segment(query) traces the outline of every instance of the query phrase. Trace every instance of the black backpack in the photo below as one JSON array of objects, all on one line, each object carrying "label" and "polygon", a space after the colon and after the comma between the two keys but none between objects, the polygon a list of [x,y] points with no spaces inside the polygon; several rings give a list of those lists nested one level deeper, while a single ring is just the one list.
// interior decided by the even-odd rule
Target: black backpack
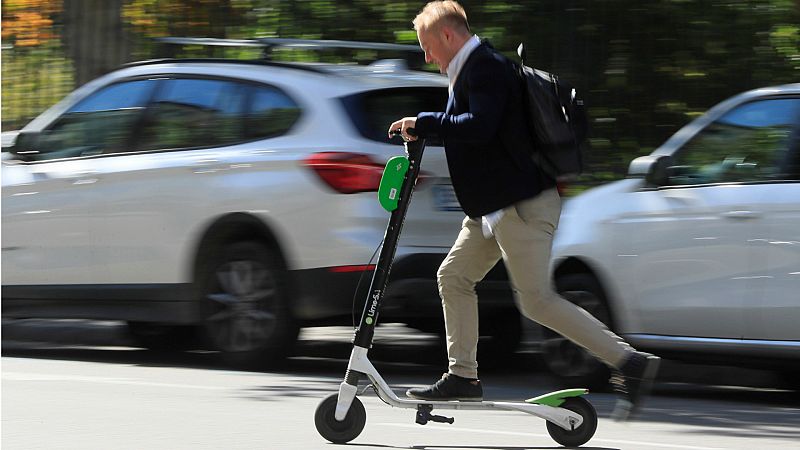
[{"label": "black backpack", "polygon": [[583,167],[582,153],[588,145],[588,121],[584,102],[577,94],[575,88],[555,75],[525,65],[525,46],[521,43],[517,50],[522,62],[518,67],[524,91],[523,97],[527,120],[534,143],[532,157],[535,163],[546,173],[557,180],[571,179],[580,174]]}]

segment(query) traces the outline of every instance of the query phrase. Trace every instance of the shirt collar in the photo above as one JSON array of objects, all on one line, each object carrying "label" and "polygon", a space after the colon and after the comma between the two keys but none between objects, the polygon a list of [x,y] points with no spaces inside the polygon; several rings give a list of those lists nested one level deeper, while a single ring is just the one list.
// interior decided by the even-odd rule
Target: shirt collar
[{"label": "shirt collar", "polygon": [[481,43],[478,36],[476,35],[466,41],[450,62],[446,70],[449,80],[449,88],[451,92],[461,70],[466,61],[470,55]]}]

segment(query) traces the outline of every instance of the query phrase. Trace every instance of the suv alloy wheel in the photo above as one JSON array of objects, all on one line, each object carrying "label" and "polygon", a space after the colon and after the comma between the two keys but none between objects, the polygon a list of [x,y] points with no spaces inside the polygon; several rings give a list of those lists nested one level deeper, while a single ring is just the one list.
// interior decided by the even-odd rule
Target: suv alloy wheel
[{"label": "suv alloy wheel", "polygon": [[274,253],[263,243],[246,241],[227,244],[207,266],[200,280],[203,290],[202,298],[208,311],[203,327],[204,334],[213,349],[220,351],[223,361],[238,366],[246,364],[272,362],[288,354],[297,336],[298,329],[292,317],[288,303],[286,275]]}]

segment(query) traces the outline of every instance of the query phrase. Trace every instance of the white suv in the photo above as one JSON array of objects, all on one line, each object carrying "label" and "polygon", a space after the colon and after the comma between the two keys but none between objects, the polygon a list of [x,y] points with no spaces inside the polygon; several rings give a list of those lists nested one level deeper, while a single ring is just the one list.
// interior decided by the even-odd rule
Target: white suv
[{"label": "white suv", "polygon": [[[128,321],[134,334],[149,346],[174,345],[199,327],[209,344],[235,361],[269,360],[287,354],[301,326],[352,323],[352,310],[360,311],[371,277],[370,257],[381,242],[389,215],[378,204],[376,192],[385,160],[403,152],[403,147],[386,139],[388,124],[398,117],[443,108],[448,94],[446,79],[438,75],[394,68],[390,65],[357,66],[198,59],[136,62],[83,86],[23,128],[10,152],[4,153],[2,168],[2,314],[9,318],[90,318]],[[432,141],[424,157],[423,172],[406,221],[382,318],[430,330],[441,325],[441,308],[435,281],[436,269],[454,241],[463,215],[455,201],[442,148]],[[503,314],[516,314],[508,285],[498,277],[481,285],[482,307]],[[519,340],[519,326],[511,331],[498,320],[498,326],[485,332],[513,343]]]},{"label": "white suv", "polygon": [[[638,348],[672,358],[740,364],[751,363],[788,370],[800,364],[800,158],[800,83],[742,93],[716,106],[682,129],[651,154],[632,161],[628,178],[586,192],[566,203],[554,246],[554,273],[558,288]],[[599,363],[551,332],[545,332],[545,359],[555,372],[568,377],[602,379],[604,373]]]}]

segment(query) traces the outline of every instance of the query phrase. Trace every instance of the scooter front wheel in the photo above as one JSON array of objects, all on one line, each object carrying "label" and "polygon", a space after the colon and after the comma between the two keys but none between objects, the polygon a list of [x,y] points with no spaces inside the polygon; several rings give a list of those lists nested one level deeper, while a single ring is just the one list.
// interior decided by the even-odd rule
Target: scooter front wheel
[{"label": "scooter front wheel", "polygon": [[361,433],[365,426],[366,422],[366,412],[364,406],[358,398],[354,398],[351,406],[346,416],[342,422],[335,419],[335,411],[338,399],[338,394],[331,394],[322,401],[318,406],[315,413],[315,425],[320,435],[331,442],[337,444],[347,443],[355,438]]},{"label": "scooter front wheel", "polygon": [[583,417],[583,421],[580,426],[572,430],[566,430],[551,422],[547,422],[547,430],[551,437],[558,443],[566,447],[577,447],[582,445],[589,441],[593,436],[596,430],[598,421],[596,411],[590,402],[580,397],[567,398],[560,407],[575,412]]}]

